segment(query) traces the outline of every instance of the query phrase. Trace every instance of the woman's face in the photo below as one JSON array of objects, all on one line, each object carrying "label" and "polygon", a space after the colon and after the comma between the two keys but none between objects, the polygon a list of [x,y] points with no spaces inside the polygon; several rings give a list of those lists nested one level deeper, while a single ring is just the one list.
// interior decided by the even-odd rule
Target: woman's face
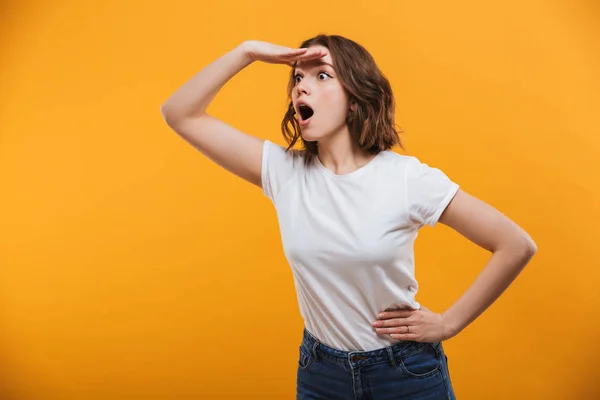
[{"label": "woman's face", "polygon": [[[316,45],[309,48],[319,48],[326,51],[326,55],[320,59],[298,62],[294,72],[295,86],[292,92],[292,99],[303,139],[307,141],[316,141],[330,136],[341,131],[346,126],[346,118],[349,108],[349,99],[333,67],[333,60],[326,47]],[[300,106],[304,103],[308,108]]]}]

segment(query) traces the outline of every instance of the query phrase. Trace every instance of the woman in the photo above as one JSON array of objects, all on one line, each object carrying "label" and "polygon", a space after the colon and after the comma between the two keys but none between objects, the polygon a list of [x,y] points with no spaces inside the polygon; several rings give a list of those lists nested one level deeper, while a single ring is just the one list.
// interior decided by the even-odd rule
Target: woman
[{"label": "woman", "polygon": [[[295,49],[257,41],[247,41],[207,66],[173,94],[161,107],[162,116],[174,131],[218,165],[261,188],[276,208],[285,254],[291,266],[305,328],[298,356],[297,399],[455,399],[442,342],[458,334],[500,296],[536,252],[536,245],[521,228],[492,207],[468,194],[438,169],[390,150],[395,145],[402,146],[394,122],[394,102],[391,87],[366,49],[353,41],[340,36],[319,35],[302,43],[301,48]],[[494,254],[472,286],[449,309],[438,315],[415,301],[418,285],[414,277],[413,245],[419,229],[427,224],[433,227],[439,221]],[[288,91],[291,101],[281,126],[288,148],[243,133],[206,113],[207,106],[226,82],[255,60],[292,66]],[[302,150],[290,149],[299,139]]]}]

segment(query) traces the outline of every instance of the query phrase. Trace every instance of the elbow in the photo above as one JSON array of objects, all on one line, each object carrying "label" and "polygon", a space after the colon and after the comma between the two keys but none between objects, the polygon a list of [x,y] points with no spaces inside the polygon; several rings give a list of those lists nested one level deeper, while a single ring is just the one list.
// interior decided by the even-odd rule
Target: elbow
[{"label": "elbow", "polygon": [[512,254],[512,256],[517,258],[522,261],[523,266],[529,262],[537,252],[537,245],[526,233],[516,236],[512,236],[496,247],[496,251],[502,251],[503,253]]},{"label": "elbow", "polygon": [[529,258],[533,257],[536,254],[537,250],[537,246],[535,242],[531,237],[530,235],[523,231],[522,239],[523,241],[523,245],[525,253],[529,256]]},{"label": "elbow", "polygon": [[532,258],[536,254],[537,250],[537,246],[535,242],[527,232],[520,228],[520,234],[515,237],[516,241],[516,247],[520,250],[518,250],[521,255],[528,260]]},{"label": "elbow", "polygon": [[534,242],[530,242],[525,244],[522,250],[520,251],[521,257],[524,263],[524,265],[527,265],[537,252],[537,247],[535,243]]},{"label": "elbow", "polygon": [[526,238],[519,243],[515,248],[515,252],[520,255],[520,258],[527,264],[533,257],[537,252],[537,246],[535,242],[530,238]]},{"label": "elbow", "polygon": [[536,244],[532,239],[529,243],[529,250],[531,254],[532,258],[537,252],[537,246]]},{"label": "elbow", "polygon": [[160,112],[164,119],[166,117],[167,111],[167,107],[166,103],[162,103],[160,107]]},{"label": "elbow", "polygon": [[174,128],[179,125],[184,121],[188,120],[192,118],[200,117],[206,115],[204,111],[188,112],[172,105],[167,103],[162,104],[160,108],[160,112],[164,120],[170,128]]},{"label": "elbow", "polygon": [[164,120],[168,126],[173,127],[177,122],[178,118],[176,118],[172,110],[170,110],[168,105],[166,103],[160,106],[160,112]]},{"label": "elbow", "polygon": [[166,121],[170,120],[168,107],[166,103],[163,103],[160,107],[160,111],[161,115],[165,121]]}]

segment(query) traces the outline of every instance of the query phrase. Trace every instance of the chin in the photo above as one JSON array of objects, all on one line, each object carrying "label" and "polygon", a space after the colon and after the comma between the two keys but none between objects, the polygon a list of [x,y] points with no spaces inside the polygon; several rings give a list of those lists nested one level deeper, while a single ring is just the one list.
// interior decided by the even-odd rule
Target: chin
[{"label": "chin", "polygon": [[314,142],[329,139],[348,132],[347,125],[343,125],[339,126],[335,125],[329,125],[324,126],[322,125],[318,126],[319,129],[315,126],[310,127],[304,131],[300,127],[300,132],[301,136],[305,141],[309,141]]},{"label": "chin", "polygon": [[315,137],[306,135],[302,135],[303,140],[307,142],[316,142],[321,139],[319,137]]},{"label": "chin", "polygon": [[301,136],[305,141],[309,141],[313,142],[321,140],[329,136],[325,133],[312,130],[307,131],[309,132],[303,131],[301,131]]},{"label": "chin", "polygon": [[304,141],[307,141],[312,142],[317,141],[321,139],[321,136],[312,134],[306,134],[305,132],[301,132],[301,136]]}]

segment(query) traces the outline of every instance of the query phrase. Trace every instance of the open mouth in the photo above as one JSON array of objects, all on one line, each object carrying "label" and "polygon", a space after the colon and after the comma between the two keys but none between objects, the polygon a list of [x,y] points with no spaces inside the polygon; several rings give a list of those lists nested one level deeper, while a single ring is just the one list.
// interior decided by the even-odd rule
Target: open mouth
[{"label": "open mouth", "polygon": [[314,113],[314,111],[308,106],[304,104],[300,104],[302,105],[299,105],[298,110],[302,122],[306,121],[312,117]]}]

